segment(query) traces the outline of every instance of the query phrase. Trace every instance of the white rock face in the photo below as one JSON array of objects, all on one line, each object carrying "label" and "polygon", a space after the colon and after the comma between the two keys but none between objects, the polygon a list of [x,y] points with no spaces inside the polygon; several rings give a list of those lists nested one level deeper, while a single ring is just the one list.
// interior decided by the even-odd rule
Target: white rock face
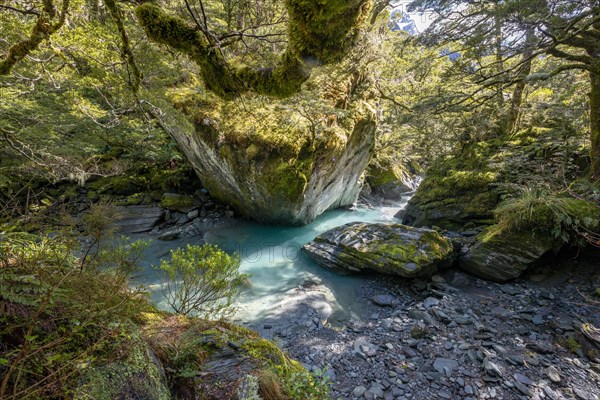
[{"label": "white rock face", "polygon": [[[221,144],[213,139],[223,136],[218,121],[207,119],[195,124],[195,133],[174,132],[174,137],[193,166],[204,185],[213,197],[236,208],[241,214],[263,223],[301,225],[312,222],[315,218],[327,210],[353,204],[356,200],[361,189],[360,178],[370,159],[374,148],[376,124],[374,113],[366,107],[359,112],[344,111],[344,119],[336,129],[335,143],[328,148],[322,147],[323,141],[311,148],[307,143],[294,161],[287,160],[285,155],[270,154],[261,158],[261,153],[249,158],[247,149],[231,143]],[[297,128],[309,130],[308,125]]]}]

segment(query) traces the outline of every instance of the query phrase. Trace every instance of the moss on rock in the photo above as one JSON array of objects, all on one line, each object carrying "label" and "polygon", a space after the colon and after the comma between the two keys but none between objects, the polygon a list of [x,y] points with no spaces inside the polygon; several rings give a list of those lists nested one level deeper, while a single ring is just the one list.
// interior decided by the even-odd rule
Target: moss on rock
[{"label": "moss on rock", "polygon": [[[242,214],[266,223],[306,224],[328,209],[354,203],[359,191],[359,179],[370,158],[374,147],[375,115],[369,104],[360,99],[360,90],[355,87],[355,97],[349,99],[345,108],[337,108],[339,98],[331,95],[330,86],[353,77],[351,59],[342,63],[318,68],[305,85],[305,90],[287,99],[266,101],[263,97],[248,94],[243,97],[243,107],[237,102],[226,101],[210,92],[202,90],[175,88],[168,94],[176,108],[188,116],[195,131],[178,131],[173,134],[212,196],[234,207]],[[351,96],[347,92],[335,96]]]},{"label": "moss on rock", "polygon": [[123,359],[108,362],[100,365],[89,367],[83,375],[81,383],[75,390],[74,399],[79,400],[93,399],[98,400],[107,400],[141,398],[151,400],[168,400],[172,398],[160,364],[140,335],[139,330],[132,325],[129,329],[128,339],[123,342],[121,347],[127,354]]},{"label": "moss on rock", "polygon": [[439,268],[449,266],[454,262],[455,257],[453,244],[449,239],[432,230],[414,228],[402,225],[369,224],[365,223],[351,223],[331,230],[319,236],[305,246],[304,250],[322,266],[344,273],[354,273],[364,271],[372,271],[392,275],[407,277],[425,276],[434,274]]},{"label": "moss on rock", "polygon": [[164,208],[170,210],[183,212],[187,212],[200,205],[200,203],[197,199],[192,196],[185,195],[173,193],[165,193],[162,198],[160,204]]},{"label": "moss on rock", "polygon": [[290,394],[286,392],[287,381],[293,373],[305,375],[305,382],[310,382],[311,376],[299,363],[293,360],[272,342],[262,338],[255,332],[243,327],[221,321],[209,321],[186,317],[166,314],[156,314],[151,316],[143,331],[165,368],[174,394],[178,397],[185,395],[195,398],[229,400],[237,399],[238,388],[246,376],[251,375],[259,377],[267,371],[274,371],[277,386],[282,388],[280,396],[273,399],[288,399]]},{"label": "moss on rock", "polygon": [[547,253],[554,248],[556,241],[545,233],[535,234],[527,231],[521,232],[511,232],[493,226],[481,233],[477,239],[477,243],[472,246],[467,253],[458,260],[460,268],[481,278],[498,282],[504,282],[518,277],[527,269],[536,263]]}]

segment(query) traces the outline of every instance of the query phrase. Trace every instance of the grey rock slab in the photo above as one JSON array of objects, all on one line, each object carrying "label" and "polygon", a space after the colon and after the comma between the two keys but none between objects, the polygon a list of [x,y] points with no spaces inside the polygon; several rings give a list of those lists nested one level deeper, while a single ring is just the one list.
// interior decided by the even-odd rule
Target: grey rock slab
[{"label": "grey rock slab", "polygon": [[352,393],[353,396],[357,398],[359,398],[363,396],[367,389],[363,386],[362,385],[360,386],[355,387]]},{"label": "grey rock slab", "polygon": [[483,361],[483,365],[485,372],[489,375],[493,377],[501,377],[502,373],[499,367],[493,362],[488,358],[486,357]]},{"label": "grey rock slab", "polygon": [[565,399],[563,395],[559,392],[552,389],[548,386],[544,386],[543,389],[544,394],[551,400],[563,400]]},{"label": "grey rock slab", "polygon": [[459,267],[464,270],[480,278],[500,282],[504,282],[518,277],[531,265],[553,248],[553,239],[540,235],[534,235],[528,232],[514,233],[509,234],[500,232],[491,234],[486,240],[477,242],[470,251],[459,259]]},{"label": "grey rock slab", "polygon": [[353,222],[332,229],[320,235],[304,246],[303,251],[319,265],[343,274],[366,272],[373,272],[410,278],[433,275],[440,268],[451,265],[455,259],[454,249],[451,240],[432,230],[410,227],[398,224],[373,224],[358,222]]},{"label": "grey rock slab", "polygon": [[415,309],[413,309],[408,312],[409,317],[418,321],[420,320],[424,322],[429,326],[436,325],[436,322],[434,317],[428,312]]},{"label": "grey rock slab", "polygon": [[594,395],[582,389],[578,388],[573,388],[573,392],[575,393],[577,397],[583,400],[596,400]]},{"label": "grey rock slab", "polygon": [[531,379],[524,375],[519,373],[515,373],[513,376],[517,382],[530,386],[534,386],[535,384],[535,382],[531,380]]},{"label": "grey rock slab", "polygon": [[435,306],[439,305],[440,301],[439,299],[433,297],[429,297],[424,300],[423,305],[426,309],[429,309]]},{"label": "grey rock slab", "polygon": [[450,392],[446,391],[441,391],[437,394],[439,398],[445,399],[449,400],[452,399],[452,396]]},{"label": "grey rock slab", "polygon": [[180,236],[181,232],[178,230],[170,230],[160,234],[157,238],[158,240],[167,241],[171,241],[176,239]]},{"label": "grey rock slab", "polygon": [[438,372],[441,373],[445,373],[446,369],[450,371],[451,372],[457,368],[458,368],[458,363],[456,360],[444,358],[436,358],[433,364],[433,368]]},{"label": "grey rock slab", "polygon": [[398,304],[398,300],[395,296],[387,294],[380,294],[373,296],[371,300],[375,304],[384,307],[392,307]]},{"label": "grey rock slab", "polygon": [[541,314],[535,314],[532,319],[532,323],[535,325],[543,325],[544,323],[544,319]]},{"label": "grey rock slab", "polygon": [[518,391],[527,396],[532,396],[532,393],[530,389],[525,385],[518,381],[515,381],[514,384]]},{"label": "grey rock slab", "polygon": [[120,231],[127,234],[134,233],[140,233],[149,231],[163,219],[164,215],[164,211],[161,207],[150,205],[141,205],[137,206],[117,207],[116,224]]},{"label": "grey rock slab", "polygon": [[553,366],[547,367],[544,371],[546,375],[551,381],[555,383],[559,383],[561,381],[561,377],[557,368]]}]

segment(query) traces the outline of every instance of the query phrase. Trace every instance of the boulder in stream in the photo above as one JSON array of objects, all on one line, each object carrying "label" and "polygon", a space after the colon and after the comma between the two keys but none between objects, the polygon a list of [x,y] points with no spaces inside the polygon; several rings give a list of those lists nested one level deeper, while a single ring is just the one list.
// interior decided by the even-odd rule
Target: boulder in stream
[{"label": "boulder in stream", "polygon": [[447,238],[432,230],[405,226],[398,224],[373,224],[354,222],[333,229],[320,235],[304,247],[304,251],[320,265],[340,273],[356,273],[368,271],[411,278],[412,277],[433,275],[439,268],[449,266],[455,261],[455,254],[452,242]]}]

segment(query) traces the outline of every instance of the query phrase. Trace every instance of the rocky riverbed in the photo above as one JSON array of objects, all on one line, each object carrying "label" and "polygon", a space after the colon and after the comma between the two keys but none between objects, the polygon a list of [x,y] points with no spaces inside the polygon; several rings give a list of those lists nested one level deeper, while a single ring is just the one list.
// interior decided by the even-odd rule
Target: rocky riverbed
[{"label": "rocky riverbed", "polygon": [[[596,400],[600,398],[600,371],[598,343],[587,340],[581,332],[581,323],[600,326],[600,298],[593,293],[600,285],[600,259],[596,249],[574,261],[569,259],[529,271],[517,280],[506,283],[493,283],[454,269],[446,270],[426,281],[374,275],[364,277],[361,283],[350,285],[347,293],[341,293],[316,276],[311,277],[281,296],[283,300],[255,321],[237,321],[254,329],[267,339],[272,339],[308,368],[325,374],[332,382],[332,399],[572,399]],[[208,212],[196,209],[180,211],[159,210],[143,229],[163,239],[197,237],[206,231],[236,223],[229,210],[218,207]],[[355,299],[340,302],[341,295]],[[131,221],[141,222],[134,214]]]},{"label": "rocky riverbed", "polygon": [[415,281],[375,276],[367,279],[356,291],[357,301],[364,303],[362,314],[340,319],[335,311],[327,305],[328,292],[321,285],[309,283],[296,289],[297,295],[281,308],[280,318],[275,317],[252,326],[264,336],[274,339],[294,357],[313,370],[323,370],[332,380],[332,399],[572,399],[597,400],[600,395],[600,365],[587,357],[585,353],[598,355],[598,348],[585,348],[593,342],[584,340],[579,327],[584,322],[600,327],[600,299],[592,294],[600,284],[598,268],[599,260],[592,255],[579,261],[568,261],[567,266],[547,267],[531,272],[514,282],[502,284],[485,281],[455,270],[449,270],[426,281]]}]

